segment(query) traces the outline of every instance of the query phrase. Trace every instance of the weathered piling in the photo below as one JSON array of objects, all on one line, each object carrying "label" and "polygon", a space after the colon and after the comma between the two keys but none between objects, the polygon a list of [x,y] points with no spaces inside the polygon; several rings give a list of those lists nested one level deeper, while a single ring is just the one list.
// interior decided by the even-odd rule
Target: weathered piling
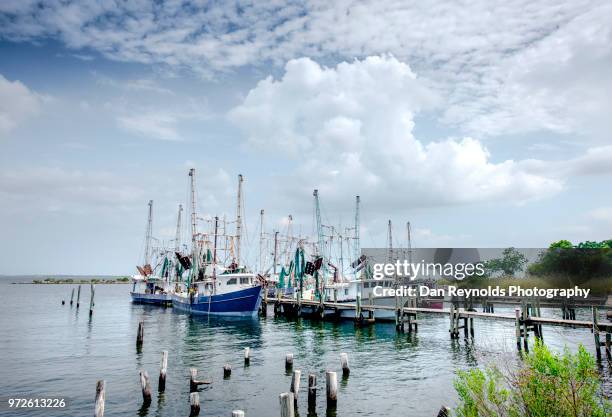
[{"label": "weathered piling", "polygon": [[520,317],[520,310],[517,306],[517,308],[515,308],[515,332],[517,348],[520,352],[521,348],[521,338]]},{"label": "weathered piling", "polygon": [[450,417],[451,413],[451,409],[449,407],[443,406],[442,406],[439,411],[437,415],[437,417]]},{"label": "weathered piling", "polygon": [[200,411],[200,403],[199,396],[198,392],[191,392],[190,395],[190,417],[194,417],[199,415]]},{"label": "weathered piling", "polygon": [[594,338],[595,345],[596,351],[596,357],[598,361],[601,361],[601,351],[600,347],[601,347],[599,331],[598,320],[598,311],[596,307],[592,307],[592,330]]},{"label": "weathered piling", "polygon": [[308,379],[308,410],[312,410],[316,409],[316,375],[314,374],[309,374]]},{"label": "weathered piling", "polygon": [[528,325],[529,317],[528,312],[529,308],[526,306],[524,306],[523,311],[523,345],[526,352],[530,351],[529,350],[528,339]]},{"label": "weathered piling", "polygon": [[141,369],[140,374],[140,380],[143,399],[143,403],[148,405],[151,401],[152,396],[151,395],[151,389],[149,381],[149,377],[147,372]]},{"label": "weathered piling", "polygon": [[285,365],[285,369],[287,370],[291,370],[293,366],[293,354],[291,353],[287,353],[286,356]]},{"label": "weathered piling", "polygon": [[139,347],[142,346],[144,339],[144,320],[141,320],[139,323],[137,334],[136,344],[138,348]]},{"label": "weathered piling", "polygon": [[245,415],[244,411],[240,410],[233,410],[232,413],[232,417],[245,417]]},{"label": "weathered piling", "polygon": [[95,295],[95,286],[96,285],[92,284],[90,286],[90,300],[89,315],[92,316],[94,307],[95,305],[94,299]]},{"label": "weathered piling", "polygon": [[190,368],[190,392],[196,392],[198,388],[199,385],[209,384],[211,383],[210,381],[198,380],[197,377],[197,369],[195,368]]},{"label": "weathered piling", "polygon": [[71,307],[73,305],[74,293],[74,289],[73,287],[71,293],[70,303]]},{"label": "weathered piling", "polygon": [[470,335],[473,339],[474,337],[474,318],[472,317],[469,318]]},{"label": "weathered piling", "polygon": [[64,305],[65,305],[65,301],[66,300],[62,299],[61,304]]},{"label": "weathered piling", "polygon": [[347,378],[350,374],[350,370],[348,360],[348,354],[346,353],[341,353],[340,358],[343,376],[343,377]]},{"label": "weathered piling", "polygon": [[96,386],[95,409],[94,413],[94,417],[104,417],[105,397],[105,380],[98,380]]},{"label": "weathered piling", "polygon": [[280,417],[295,417],[293,393],[289,392],[287,393],[281,393],[279,397],[280,407]]},{"label": "weathered piling", "polygon": [[296,402],[297,403],[299,392],[301,374],[301,370],[294,370],[292,376],[291,384],[290,388],[290,392],[293,393],[295,403]]},{"label": "weathered piling", "polygon": [[158,392],[164,392],[165,390],[166,381],[167,369],[168,355],[168,351],[163,351],[162,353],[162,357],[160,367],[160,372],[158,384]]},{"label": "weathered piling", "polygon": [[250,349],[249,347],[245,347],[244,350],[244,362],[245,366],[248,366],[250,363]]},{"label": "weathered piling", "polygon": [[337,376],[336,372],[328,371],[326,373],[326,392],[327,408],[335,408],[337,404]]},{"label": "weathered piling", "polygon": [[81,289],[81,285],[79,285],[78,288],[77,294],[77,298],[76,307],[79,308],[80,304],[80,297]]},{"label": "weathered piling", "polygon": [[231,375],[231,365],[229,364],[225,364],[223,368],[223,374],[224,378],[229,378]]}]

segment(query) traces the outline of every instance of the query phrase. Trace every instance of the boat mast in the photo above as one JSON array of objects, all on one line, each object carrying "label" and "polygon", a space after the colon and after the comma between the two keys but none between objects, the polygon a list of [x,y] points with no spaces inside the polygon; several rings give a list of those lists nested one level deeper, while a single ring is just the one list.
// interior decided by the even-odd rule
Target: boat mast
[{"label": "boat mast", "polygon": [[150,200],[148,204],[148,217],[146,234],[145,243],[145,265],[150,265],[151,259],[151,250],[152,228],[153,202],[153,200]]},{"label": "boat mast", "polygon": [[181,240],[181,235],[182,217],[182,213],[183,209],[182,204],[179,204],[177,220],[176,234],[175,237],[175,252],[180,252]]},{"label": "boat mast", "polygon": [[392,232],[392,223],[390,219],[388,222],[388,260],[389,262],[393,262],[393,251]]},{"label": "boat mast", "polygon": [[242,220],[241,216],[242,194],[242,189],[243,177],[240,173],[238,176],[238,183],[237,204],[236,227],[236,258],[235,262],[237,267],[241,266],[240,265],[240,260],[241,238],[241,232]]},{"label": "boat mast", "polygon": [[214,236],[213,253],[213,262],[212,260],[213,266],[213,273],[212,271],[214,281],[216,278],[216,274],[217,252],[217,246],[218,230],[218,226],[219,220],[218,216],[215,216]]},{"label": "boat mast", "polygon": [[411,235],[411,226],[410,222],[407,222],[406,226],[407,230],[407,244],[408,256],[408,260],[411,265],[412,262],[412,254]]},{"label": "boat mast", "polygon": [[354,261],[358,260],[360,256],[360,196],[357,195],[356,198],[355,219],[354,234]]},{"label": "boat mast", "polygon": [[197,234],[196,225],[196,209],[195,186],[195,169],[191,168],[189,172],[190,182],[191,209],[191,222],[192,244],[193,272],[197,278],[198,272],[198,252],[196,234]]},{"label": "boat mast", "polygon": [[264,269],[263,252],[264,240],[264,211],[262,208],[260,211],[260,231],[259,252],[259,268],[262,273],[263,273]]}]

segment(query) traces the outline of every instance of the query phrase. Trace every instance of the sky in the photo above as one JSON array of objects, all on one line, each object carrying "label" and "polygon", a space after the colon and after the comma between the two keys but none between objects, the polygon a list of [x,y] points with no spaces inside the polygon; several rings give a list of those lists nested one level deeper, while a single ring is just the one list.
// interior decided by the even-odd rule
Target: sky
[{"label": "sky", "polygon": [[188,204],[188,170],[195,167],[198,216],[234,218],[238,174],[244,175],[245,259],[253,259],[258,251],[259,211],[265,209],[265,231],[285,230],[289,213],[293,216],[293,232],[313,234],[313,189],[319,189],[324,223],[341,229],[353,225],[355,195],[361,195],[361,246],[386,247],[386,223],[393,220],[396,247],[406,243],[405,223],[411,221],[413,247],[544,247],[560,238],[575,241],[612,239],[612,93],[612,4],[604,1],[498,0],[445,2],[399,1],[159,1],[99,1],[93,2],[4,0],[0,4],[0,274],[131,274],[142,257],[148,200],[154,200],[154,236],[169,242],[175,235],[178,204]]}]

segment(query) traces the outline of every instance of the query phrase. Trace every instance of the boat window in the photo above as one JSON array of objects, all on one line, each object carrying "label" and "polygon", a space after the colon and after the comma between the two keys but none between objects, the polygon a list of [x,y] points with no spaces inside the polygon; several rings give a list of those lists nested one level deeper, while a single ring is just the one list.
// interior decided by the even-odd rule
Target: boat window
[{"label": "boat window", "polygon": [[241,277],[240,280],[240,284],[249,284],[250,281],[249,277]]},{"label": "boat window", "polygon": [[237,282],[237,278],[232,278],[227,281],[227,285],[235,285]]}]

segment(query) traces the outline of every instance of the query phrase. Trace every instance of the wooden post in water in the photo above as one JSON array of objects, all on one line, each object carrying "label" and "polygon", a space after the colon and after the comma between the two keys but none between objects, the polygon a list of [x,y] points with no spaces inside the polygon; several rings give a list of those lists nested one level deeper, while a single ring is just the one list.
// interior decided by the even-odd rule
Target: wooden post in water
[{"label": "wooden post in water", "polygon": [[205,384],[209,384],[212,382],[208,381],[203,381],[197,380],[197,369],[195,368],[190,368],[190,392],[197,392],[198,386],[201,385]]},{"label": "wooden post in water", "polygon": [[73,287],[71,293],[70,303],[71,307],[73,305],[74,293],[74,289]]},{"label": "wooden post in water", "polygon": [[350,370],[348,360],[348,354],[346,353],[341,353],[340,357],[342,370],[343,374],[343,377],[348,377],[350,373]]},{"label": "wooden post in water", "polygon": [[312,411],[316,409],[316,375],[311,373],[308,377],[308,409]]},{"label": "wooden post in water", "polygon": [[294,370],[293,372],[291,384],[290,388],[290,392],[293,393],[294,399],[294,400],[297,404],[298,399],[300,383],[301,371],[299,370]]},{"label": "wooden post in water", "polygon": [[104,417],[105,397],[105,380],[98,380],[96,386],[96,391],[95,406],[94,417]]},{"label": "wooden post in water", "polygon": [[523,312],[523,343],[525,351],[527,352],[529,351],[528,340],[528,321],[529,323],[528,307],[524,305]]},{"label": "wooden post in water", "polygon": [[223,374],[224,378],[229,378],[231,375],[231,365],[229,364],[225,364],[223,368]]},{"label": "wooden post in water", "polygon": [[143,343],[144,339],[144,320],[141,320],[138,327],[136,343],[137,347],[141,347]]},{"label": "wooden post in water", "polygon": [[290,393],[281,393],[279,397],[280,405],[280,417],[295,417],[293,393],[289,392]]},{"label": "wooden post in water", "polygon": [[336,372],[328,371],[326,373],[326,390],[327,408],[335,408],[337,404],[337,376]]},{"label": "wooden post in water", "polygon": [[437,417],[450,417],[451,415],[451,410],[449,407],[443,406],[442,406],[439,411],[437,415]]},{"label": "wooden post in water", "polygon": [[250,349],[249,347],[245,347],[244,350],[244,362],[245,366],[248,366],[250,363]]},{"label": "wooden post in water", "polygon": [[474,337],[474,318],[472,317],[469,318],[470,324],[470,335],[473,339]]},{"label": "wooden post in water", "polygon": [[200,403],[199,396],[198,392],[191,392],[190,395],[190,417],[194,417],[199,415],[200,411]]},{"label": "wooden post in water", "polygon": [[94,307],[95,305],[94,299],[95,295],[95,286],[96,285],[92,284],[90,286],[90,302],[89,315],[92,316]]},{"label": "wooden post in water", "polygon": [[167,369],[168,355],[168,351],[162,351],[162,356],[160,368],[160,372],[158,384],[158,392],[164,392],[165,390],[166,381]]},{"label": "wooden post in water", "polygon": [[520,317],[520,310],[517,306],[515,309],[515,332],[517,348],[520,352],[521,348],[521,338]]},{"label": "wooden post in water", "polygon": [[285,365],[285,369],[287,370],[291,370],[293,366],[293,354],[291,353],[287,353],[286,356]]},{"label": "wooden post in water", "polygon": [[232,413],[232,417],[245,417],[245,415],[244,411],[240,410],[233,410]]},{"label": "wooden post in water", "polygon": [[140,374],[140,380],[143,398],[143,402],[147,405],[151,403],[151,389],[149,381],[149,377],[147,372],[141,369]]},{"label": "wooden post in water", "polygon": [[454,337],[454,304],[451,303],[449,312],[450,322],[449,332],[452,340]]},{"label": "wooden post in water", "polygon": [[596,351],[596,355],[597,361],[601,361],[601,352],[600,348],[601,346],[599,333],[598,320],[598,311],[596,307],[592,307],[592,330],[594,338],[595,345]]},{"label": "wooden post in water", "polygon": [[77,294],[77,300],[76,307],[79,308],[80,302],[81,285],[79,283]]}]

